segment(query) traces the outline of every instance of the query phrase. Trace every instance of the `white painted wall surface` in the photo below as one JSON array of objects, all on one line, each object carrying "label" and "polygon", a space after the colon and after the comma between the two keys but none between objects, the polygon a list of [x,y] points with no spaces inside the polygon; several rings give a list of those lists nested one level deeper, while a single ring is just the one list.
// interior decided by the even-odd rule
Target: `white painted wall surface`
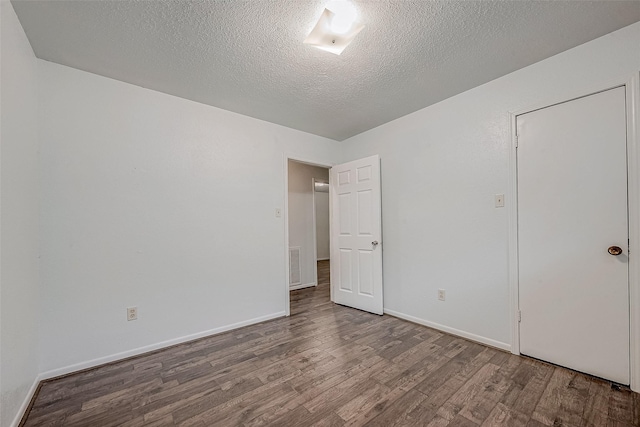
[{"label": "white painted wall surface", "polygon": [[[382,169],[382,190],[385,309],[427,323],[436,324],[504,348],[510,346],[507,219],[506,208],[494,208],[494,194],[507,193],[509,148],[511,141],[509,112],[520,111],[531,105],[576,97],[600,86],[604,89],[614,81],[625,81],[640,70],[640,22],[630,26],[530,66],[347,140],[342,147],[342,162],[380,153]],[[437,301],[437,288],[446,289],[446,302]]]},{"label": "white painted wall surface", "polygon": [[313,223],[313,178],[322,179],[328,182],[329,176],[328,169],[309,165],[289,160],[288,165],[289,176],[288,183],[288,197],[289,247],[300,247],[301,271],[301,285],[315,285],[318,280],[315,276],[314,239],[315,230]]},{"label": "white painted wall surface", "polygon": [[1,392],[0,415],[0,427],[10,426],[16,416],[20,415],[32,392],[39,372],[38,297],[38,182],[37,61],[10,2],[0,1],[1,50],[0,55],[1,68],[0,167],[0,338],[0,386]]},{"label": "white painted wall surface", "polygon": [[[41,194],[43,311],[42,316],[42,371],[58,373],[101,362],[173,340],[255,320],[285,314],[284,217],[275,217],[275,208],[284,209],[285,152],[330,163],[339,149],[334,141],[52,63],[39,60],[42,98],[41,146],[42,189]],[[125,308],[138,306],[138,321],[127,322]]]},{"label": "white painted wall surface", "polygon": [[329,192],[315,192],[316,224],[316,235],[317,257],[318,260],[325,260],[330,258],[330,231],[329,224],[330,226],[329,217]]}]

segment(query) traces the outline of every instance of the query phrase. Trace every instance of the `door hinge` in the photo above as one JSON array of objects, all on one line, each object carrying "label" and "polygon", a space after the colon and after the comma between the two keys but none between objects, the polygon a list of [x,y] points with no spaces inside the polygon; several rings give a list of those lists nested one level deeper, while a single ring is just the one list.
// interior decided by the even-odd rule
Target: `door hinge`
[{"label": "door hinge", "polygon": [[521,322],[522,318],[522,315],[520,309],[517,314],[518,318],[518,322]]},{"label": "door hinge", "polygon": [[519,135],[516,134],[515,139],[515,145],[516,149],[518,147],[519,139]]}]

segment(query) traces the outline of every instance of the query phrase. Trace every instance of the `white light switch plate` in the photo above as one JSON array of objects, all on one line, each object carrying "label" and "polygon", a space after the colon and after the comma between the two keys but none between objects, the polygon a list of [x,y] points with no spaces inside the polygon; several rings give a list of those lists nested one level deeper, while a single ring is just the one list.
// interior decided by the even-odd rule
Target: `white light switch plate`
[{"label": "white light switch plate", "polygon": [[495,197],[495,207],[503,207],[505,206],[504,201],[504,194],[496,194]]}]

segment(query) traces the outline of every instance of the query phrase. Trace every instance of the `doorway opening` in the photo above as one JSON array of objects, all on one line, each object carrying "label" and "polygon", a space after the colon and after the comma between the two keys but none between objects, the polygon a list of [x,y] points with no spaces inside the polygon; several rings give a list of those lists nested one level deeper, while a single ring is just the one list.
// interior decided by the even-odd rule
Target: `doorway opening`
[{"label": "doorway opening", "polygon": [[288,248],[288,267],[290,315],[294,315],[303,311],[311,304],[330,303],[330,248],[329,171],[327,167],[313,165],[287,158],[287,215],[288,237],[286,244]]}]

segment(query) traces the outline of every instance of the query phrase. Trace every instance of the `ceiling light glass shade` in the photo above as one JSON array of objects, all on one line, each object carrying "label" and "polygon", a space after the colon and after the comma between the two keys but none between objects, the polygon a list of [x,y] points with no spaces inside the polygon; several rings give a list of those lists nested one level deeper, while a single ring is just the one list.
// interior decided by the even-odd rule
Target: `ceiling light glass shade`
[{"label": "ceiling light glass shade", "polygon": [[326,6],[327,9],[335,14],[331,20],[330,29],[334,32],[340,34],[344,34],[349,31],[358,18],[358,13],[356,7],[351,1],[345,0],[331,0]]},{"label": "ceiling light glass shade", "polygon": [[347,26],[347,15],[339,15],[325,8],[317,24],[305,40],[304,43],[335,54],[340,55],[344,49],[348,46],[355,37],[364,27],[361,23],[352,21]]}]

